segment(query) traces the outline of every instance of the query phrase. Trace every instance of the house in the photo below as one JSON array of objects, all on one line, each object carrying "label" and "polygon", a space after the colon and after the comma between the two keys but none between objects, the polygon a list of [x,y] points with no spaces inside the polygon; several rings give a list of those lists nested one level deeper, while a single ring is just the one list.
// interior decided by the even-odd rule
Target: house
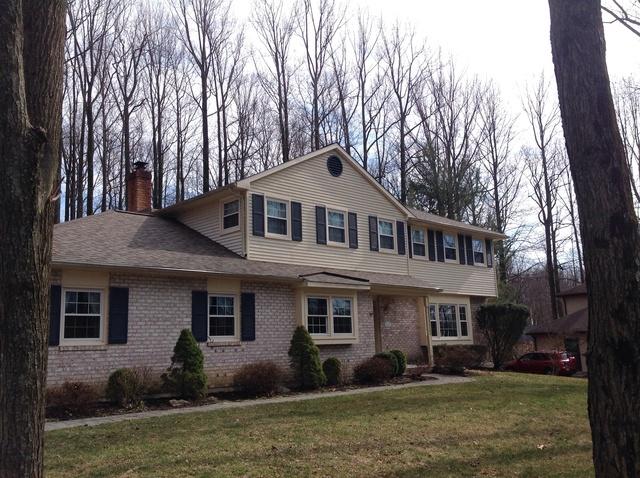
[{"label": "house", "polygon": [[227,385],[240,365],[268,359],[287,367],[289,343],[296,325],[304,324],[320,349],[321,357],[338,356],[347,370],[379,350],[401,349],[414,361],[429,361],[433,344],[473,344],[476,331],[472,320],[474,309],[497,293],[492,242],[504,238],[503,234],[407,208],[381,186],[339,146],[333,145],[164,209],[150,211],[151,175],[140,162],[128,176],[129,212],[110,211],[54,226],[48,384],[53,385],[68,381],[104,382],[115,368],[145,366],[158,375],[168,367],[180,329],[191,328],[204,353],[206,371],[212,385]]},{"label": "house", "polygon": [[587,372],[586,356],[588,340],[588,306],[586,284],[583,283],[559,293],[558,296],[562,301],[565,317],[530,327],[524,332],[534,338],[536,350],[565,350],[572,353],[579,358],[578,363],[579,370]]}]

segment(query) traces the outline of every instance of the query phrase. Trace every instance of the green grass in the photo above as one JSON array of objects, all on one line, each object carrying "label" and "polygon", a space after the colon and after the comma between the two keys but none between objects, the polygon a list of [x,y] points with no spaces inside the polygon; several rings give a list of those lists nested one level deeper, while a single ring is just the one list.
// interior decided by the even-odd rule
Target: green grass
[{"label": "green grass", "polygon": [[86,476],[99,477],[166,477],[287,476],[502,477],[592,477],[591,446],[586,409],[586,380],[503,373],[479,377],[472,383],[422,387],[343,397],[326,398],[294,403],[256,406],[243,409],[197,413],[50,432],[46,436],[46,475],[52,477]]}]

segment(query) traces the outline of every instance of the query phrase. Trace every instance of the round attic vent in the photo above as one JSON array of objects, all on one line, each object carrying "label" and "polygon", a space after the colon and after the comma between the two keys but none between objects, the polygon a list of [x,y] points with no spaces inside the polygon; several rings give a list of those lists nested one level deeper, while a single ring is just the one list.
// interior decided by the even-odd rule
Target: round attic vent
[{"label": "round attic vent", "polygon": [[336,177],[340,176],[343,170],[343,166],[341,160],[337,156],[333,155],[328,157],[327,162],[327,168],[331,175]]}]

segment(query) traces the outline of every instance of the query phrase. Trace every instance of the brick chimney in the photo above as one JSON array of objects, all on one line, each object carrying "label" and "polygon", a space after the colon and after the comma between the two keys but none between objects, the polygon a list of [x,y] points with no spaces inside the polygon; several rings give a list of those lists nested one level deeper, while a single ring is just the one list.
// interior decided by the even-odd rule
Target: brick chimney
[{"label": "brick chimney", "polygon": [[146,169],[147,162],[135,161],[133,171],[127,174],[127,210],[133,212],[151,212],[151,172]]}]

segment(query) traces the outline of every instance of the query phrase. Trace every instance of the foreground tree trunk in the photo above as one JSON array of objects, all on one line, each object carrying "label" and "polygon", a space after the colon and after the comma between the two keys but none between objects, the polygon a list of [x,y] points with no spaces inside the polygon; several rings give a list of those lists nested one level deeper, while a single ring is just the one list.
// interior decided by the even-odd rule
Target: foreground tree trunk
[{"label": "foreground tree trunk", "polygon": [[59,160],[63,72],[63,45],[65,33],[65,2],[61,0],[0,0],[0,151],[0,311],[0,477],[39,477],[43,475],[43,440],[48,324],[48,289],[53,213],[58,186],[55,181]]},{"label": "foreground tree trunk", "polygon": [[549,0],[551,16],[551,41],[563,124],[580,219],[589,303],[589,414],[592,432],[594,465],[597,477],[640,477],[640,235],[633,205],[629,170],[616,120],[606,64],[604,34],[599,0],[568,1],[564,0]]}]

